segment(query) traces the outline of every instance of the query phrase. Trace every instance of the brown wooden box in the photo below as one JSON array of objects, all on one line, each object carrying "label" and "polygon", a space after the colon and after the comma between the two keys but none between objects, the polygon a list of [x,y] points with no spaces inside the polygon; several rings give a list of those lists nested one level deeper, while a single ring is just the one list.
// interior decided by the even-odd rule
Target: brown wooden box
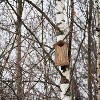
[{"label": "brown wooden box", "polygon": [[55,66],[64,66],[69,64],[68,57],[68,43],[65,42],[61,40],[59,41],[55,44],[54,43],[55,53]]}]

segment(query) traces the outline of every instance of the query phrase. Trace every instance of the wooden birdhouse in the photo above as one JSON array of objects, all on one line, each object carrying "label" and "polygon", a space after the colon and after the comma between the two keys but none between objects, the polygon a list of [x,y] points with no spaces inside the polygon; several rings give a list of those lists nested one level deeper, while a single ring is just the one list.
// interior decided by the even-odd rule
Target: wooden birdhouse
[{"label": "wooden birdhouse", "polygon": [[64,66],[69,64],[68,57],[68,43],[63,41],[64,40],[62,40],[58,41],[55,45],[54,43],[55,53],[55,66]]}]

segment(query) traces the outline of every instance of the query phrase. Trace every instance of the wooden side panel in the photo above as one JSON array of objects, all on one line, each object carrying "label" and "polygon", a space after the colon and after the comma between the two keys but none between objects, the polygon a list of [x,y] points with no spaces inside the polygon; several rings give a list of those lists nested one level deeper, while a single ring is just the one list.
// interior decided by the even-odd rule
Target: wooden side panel
[{"label": "wooden side panel", "polygon": [[55,48],[55,66],[61,66],[68,65],[69,64],[68,57],[68,49],[67,44],[64,44],[64,45],[60,47],[61,46],[56,45]]}]

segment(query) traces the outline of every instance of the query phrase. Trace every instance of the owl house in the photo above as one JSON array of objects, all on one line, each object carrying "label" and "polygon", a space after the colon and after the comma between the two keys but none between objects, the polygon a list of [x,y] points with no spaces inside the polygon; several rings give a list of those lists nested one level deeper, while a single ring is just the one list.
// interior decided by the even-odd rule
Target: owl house
[{"label": "owl house", "polygon": [[53,45],[55,49],[55,66],[64,66],[69,64],[68,57],[68,43],[61,40],[59,41]]}]

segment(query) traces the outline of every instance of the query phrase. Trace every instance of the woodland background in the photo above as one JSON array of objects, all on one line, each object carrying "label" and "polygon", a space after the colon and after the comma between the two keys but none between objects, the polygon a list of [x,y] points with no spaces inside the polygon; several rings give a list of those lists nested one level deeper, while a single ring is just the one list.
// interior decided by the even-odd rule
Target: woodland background
[{"label": "woodland background", "polygon": [[[54,50],[53,46],[56,42],[55,27],[56,29],[55,16],[55,0],[0,0],[0,100],[61,100],[60,95],[60,81],[61,77],[59,72],[59,68],[55,66],[54,61]],[[72,100],[97,100],[98,95],[97,90],[98,92],[97,81],[98,80],[97,73],[97,50],[96,43],[97,39],[96,32],[100,31],[96,22],[96,14],[99,13],[99,9],[100,2],[97,0],[65,0],[65,31],[69,34],[65,38],[70,44],[70,56],[71,84],[71,92]],[[73,12],[71,11],[73,7]]]}]

